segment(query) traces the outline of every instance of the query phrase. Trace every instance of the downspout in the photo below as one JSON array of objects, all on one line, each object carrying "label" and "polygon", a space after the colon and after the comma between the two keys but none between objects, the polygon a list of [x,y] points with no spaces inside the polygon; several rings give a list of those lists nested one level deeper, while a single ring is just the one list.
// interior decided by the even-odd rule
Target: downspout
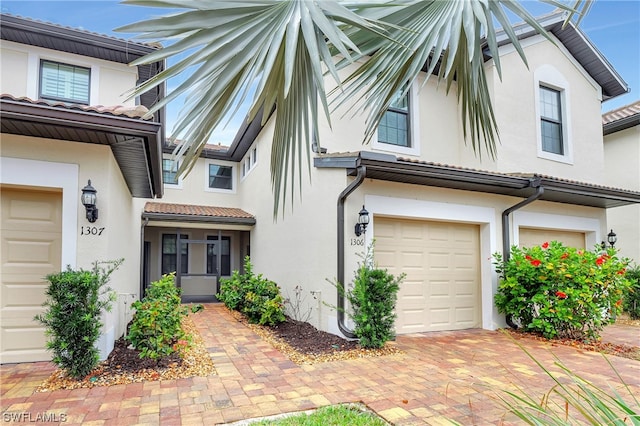
[{"label": "downspout", "polygon": [[357,168],[357,177],[343,190],[339,196],[337,204],[337,279],[336,288],[337,286],[337,324],[340,331],[348,338],[357,338],[353,331],[347,328],[344,322],[345,303],[344,302],[345,291],[344,280],[344,242],[345,238],[344,221],[344,205],[347,197],[362,184],[366,176],[366,167],[360,164]]},{"label": "downspout", "polygon": [[144,261],[144,234],[145,228],[149,221],[149,218],[144,218],[144,219],[141,225],[140,238],[140,245],[141,243],[140,252],[140,286],[139,301],[144,297],[144,270],[145,266]]},{"label": "downspout", "polygon": [[536,188],[536,192],[526,199],[503,211],[502,215],[503,259],[505,262],[509,260],[510,254],[510,242],[509,231],[510,229],[508,216],[513,212],[527,205],[540,198],[544,192],[544,188],[541,184],[540,179],[536,178],[529,181],[529,187]]},{"label": "downspout", "polygon": [[[540,179],[536,178],[529,181],[529,187],[533,187],[536,188],[536,192],[524,200],[503,211],[502,216],[502,228],[503,260],[505,262],[509,261],[510,253],[510,230],[509,215],[513,212],[527,205],[540,198],[544,193],[544,188],[541,184]],[[517,329],[518,327],[512,320],[512,316],[508,314],[505,319],[507,324],[513,329]]]}]

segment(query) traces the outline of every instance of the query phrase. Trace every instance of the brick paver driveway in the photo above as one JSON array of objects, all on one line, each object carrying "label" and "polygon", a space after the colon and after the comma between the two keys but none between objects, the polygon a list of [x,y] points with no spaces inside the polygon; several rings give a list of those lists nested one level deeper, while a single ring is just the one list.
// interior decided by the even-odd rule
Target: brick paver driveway
[{"label": "brick paver driveway", "polygon": [[[208,425],[314,408],[335,403],[361,401],[393,424],[446,424],[446,418],[468,425],[516,423],[495,400],[501,390],[521,387],[538,396],[551,388],[552,382],[511,339],[498,332],[475,330],[400,336],[396,343],[405,354],[383,357],[331,362],[309,366],[298,366],[230,316],[221,305],[207,305],[203,312],[193,316],[217,368],[218,375],[177,380],[33,394],[33,390],[54,369],[48,362],[1,366],[2,413],[30,413],[33,418],[39,413],[64,415],[65,424],[105,425],[160,424]],[[553,365],[555,355],[567,366],[601,387],[620,387],[614,373],[600,354],[523,339],[523,344],[545,365],[558,372]],[[636,395],[640,395],[640,362],[612,356],[609,359]],[[638,328],[629,328],[629,334],[637,334]]]}]

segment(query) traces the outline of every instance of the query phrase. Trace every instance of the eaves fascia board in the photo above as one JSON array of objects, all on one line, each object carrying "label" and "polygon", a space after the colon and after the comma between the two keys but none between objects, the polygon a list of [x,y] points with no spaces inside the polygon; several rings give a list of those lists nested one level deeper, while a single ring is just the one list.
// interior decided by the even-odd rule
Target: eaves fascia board
[{"label": "eaves fascia board", "polygon": [[620,203],[619,205],[634,204],[640,203],[640,192],[625,190],[616,188],[592,186],[592,185],[576,182],[566,182],[542,177],[541,180],[541,185],[547,190],[575,195],[605,199]]},{"label": "eaves fascia board", "polygon": [[152,46],[98,34],[87,31],[76,29],[14,16],[2,14],[2,26],[27,33],[34,33],[64,40],[128,53],[139,58],[158,49]]},{"label": "eaves fascia board", "polygon": [[155,213],[147,212],[142,212],[142,218],[154,221],[180,222],[189,223],[201,223],[247,225],[251,226],[256,224],[256,218],[243,218],[223,217],[201,216],[178,214]]},{"label": "eaves fascia board", "polygon": [[634,115],[617,120],[603,125],[603,135],[607,135],[621,131],[636,126],[640,125],[640,114],[634,114]]},{"label": "eaves fascia board", "polygon": [[0,104],[0,109],[3,119],[8,118],[46,124],[54,124],[96,130],[111,133],[124,133],[136,136],[156,136],[161,128],[161,123],[106,113],[100,113],[75,109],[64,109],[54,106],[39,104],[31,104],[5,99],[1,99]]}]

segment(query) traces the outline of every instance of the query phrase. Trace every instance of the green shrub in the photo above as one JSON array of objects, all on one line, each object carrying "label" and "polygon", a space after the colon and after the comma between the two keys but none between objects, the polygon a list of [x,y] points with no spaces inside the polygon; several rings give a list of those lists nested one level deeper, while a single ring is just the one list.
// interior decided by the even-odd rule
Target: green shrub
[{"label": "green shrub", "polygon": [[352,311],[351,317],[355,325],[354,333],[358,338],[361,346],[367,348],[382,348],[386,342],[394,338],[395,334],[395,329],[394,325],[396,316],[394,312],[399,286],[405,275],[403,274],[396,278],[385,269],[381,269],[373,266],[373,246],[371,246],[356,271],[353,287],[347,294],[347,298],[351,305]]},{"label": "green shrub", "polygon": [[[92,271],[68,269],[65,271],[45,277],[50,283],[46,291],[47,299],[43,305],[46,309],[44,313],[38,315],[34,318],[46,327],[45,334],[49,337],[47,348],[53,352],[53,362],[73,378],[82,379],[97,366],[99,359],[99,352],[95,345],[100,335],[102,325],[99,319],[103,310],[109,311],[116,296],[107,285],[111,273],[117,269],[123,260],[111,262],[94,262]],[[101,267],[102,263],[108,265],[106,268]]]},{"label": "green shrub", "polygon": [[640,265],[626,271],[626,277],[631,283],[627,293],[624,298],[623,306],[625,311],[629,314],[631,318],[636,320],[640,319]]},{"label": "green shrub", "polygon": [[164,276],[158,281],[153,282],[147,289],[145,297],[140,301],[133,302],[132,306],[136,311],[129,329],[126,339],[131,342],[135,349],[140,351],[140,357],[156,359],[168,356],[188,346],[189,338],[182,329],[182,318],[190,312],[196,312],[202,309],[201,304],[190,308],[181,305],[181,290],[175,286],[175,277],[173,273]]},{"label": "green shrub", "polygon": [[495,301],[498,310],[516,319],[525,330],[542,334],[546,338],[566,337],[580,339],[595,339],[606,324],[614,321],[615,315],[621,311],[622,298],[630,283],[625,277],[626,260],[621,260],[617,257],[615,249],[589,251],[566,247],[562,243],[554,241],[530,248],[513,247],[509,261],[505,263],[499,254],[494,255],[496,268],[501,278]]},{"label": "green shrub", "polygon": [[249,256],[244,259],[244,274],[234,271],[231,278],[221,280],[220,292],[215,296],[230,309],[240,311],[253,323],[264,325],[274,325],[284,321],[284,301],[279,288],[274,282],[263,278],[262,274],[254,275]]}]

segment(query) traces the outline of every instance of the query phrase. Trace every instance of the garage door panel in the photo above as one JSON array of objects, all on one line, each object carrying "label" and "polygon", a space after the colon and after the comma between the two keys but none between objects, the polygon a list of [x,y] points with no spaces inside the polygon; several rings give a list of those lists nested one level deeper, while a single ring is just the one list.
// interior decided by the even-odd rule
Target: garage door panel
[{"label": "garage door panel", "polygon": [[10,280],[14,282],[7,282],[8,280],[3,277],[3,283],[1,301],[2,308],[17,307],[40,307],[46,299],[45,293],[47,286],[44,282],[35,280],[24,282],[26,281]]},{"label": "garage door panel", "polygon": [[519,228],[519,247],[531,247],[555,240],[561,242],[566,246],[581,249],[585,249],[585,233],[583,232],[545,229],[527,228]]},{"label": "garage door panel", "polygon": [[[408,275],[401,285],[398,295],[396,329],[397,333],[403,333],[471,328],[480,326],[479,229],[476,225],[375,217],[376,259],[379,265],[385,267],[395,274],[404,273]],[[386,234],[386,239],[382,240],[378,237],[379,229]]]},{"label": "garage door panel", "polygon": [[48,284],[45,280],[46,275],[59,271],[61,267],[62,227],[62,198],[60,192],[49,192],[3,187],[1,191],[1,206],[2,217],[0,221],[1,234],[0,238],[2,279],[0,293],[0,362],[20,362],[50,360],[50,355],[45,349],[46,339],[42,325],[33,320],[34,316],[44,311],[42,305],[46,298],[45,294]]}]

